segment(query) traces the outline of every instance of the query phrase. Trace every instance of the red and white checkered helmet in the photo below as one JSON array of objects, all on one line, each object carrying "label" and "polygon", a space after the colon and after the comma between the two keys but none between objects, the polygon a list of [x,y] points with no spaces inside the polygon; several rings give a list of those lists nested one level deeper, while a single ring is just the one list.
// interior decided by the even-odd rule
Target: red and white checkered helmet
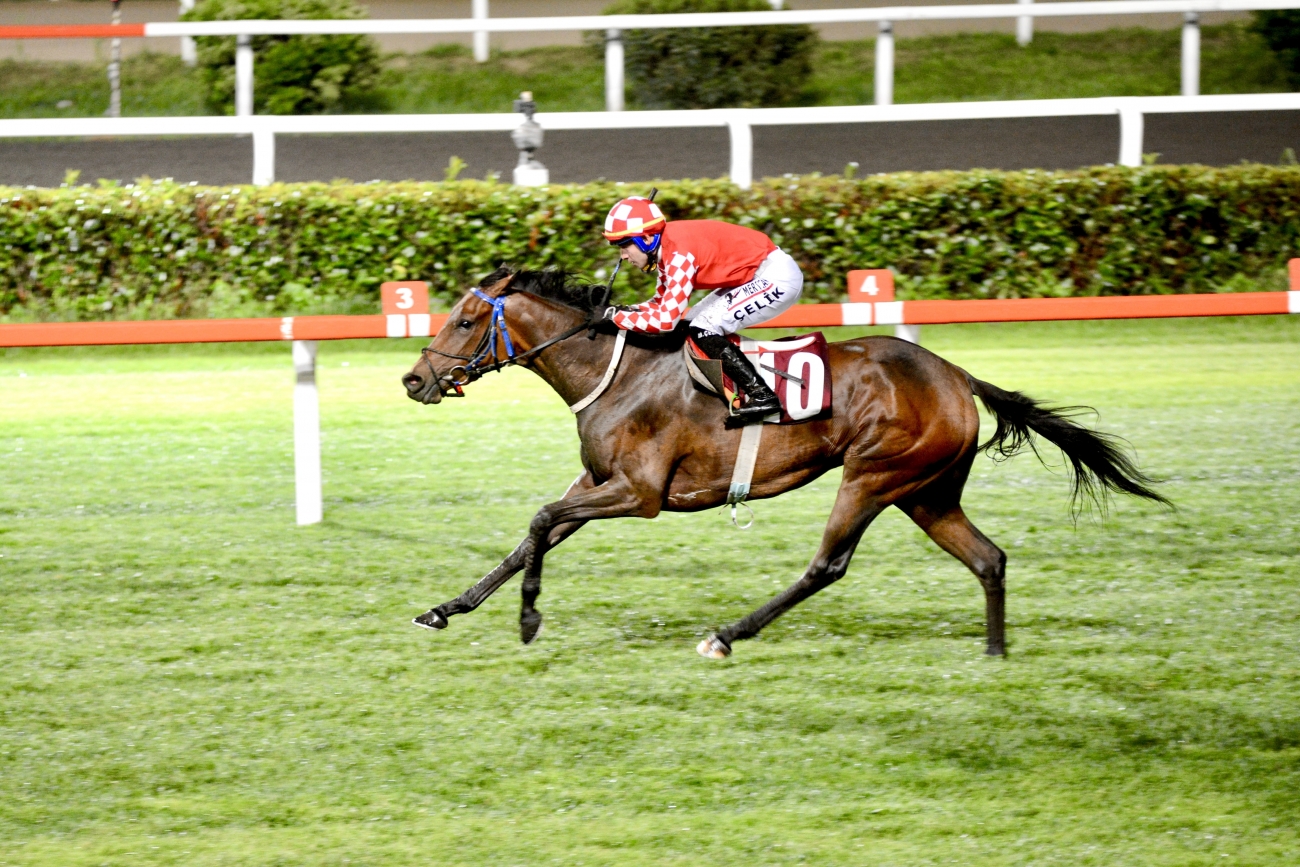
[{"label": "red and white checkered helmet", "polygon": [[666,218],[660,209],[649,198],[637,196],[622,199],[610,210],[606,219],[603,235],[608,241],[615,242],[626,238],[648,234],[661,234],[666,223]]}]

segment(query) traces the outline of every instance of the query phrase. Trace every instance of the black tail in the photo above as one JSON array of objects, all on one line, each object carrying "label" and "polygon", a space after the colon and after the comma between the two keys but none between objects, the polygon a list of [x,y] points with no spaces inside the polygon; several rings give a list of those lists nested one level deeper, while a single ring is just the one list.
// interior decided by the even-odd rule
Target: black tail
[{"label": "black tail", "polygon": [[1172,502],[1148,487],[1158,482],[1140,471],[1125,451],[1122,440],[1116,436],[1090,431],[1071,417],[1090,408],[1084,407],[1048,408],[1022,393],[1005,390],[966,374],[972,391],[996,418],[996,428],[991,438],[979,447],[998,459],[1010,458],[1028,445],[1042,461],[1033,440],[1033,434],[1038,434],[1060,448],[1070,464],[1073,488],[1072,509],[1077,514],[1085,500],[1090,500],[1104,510],[1109,492],[1121,492],[1151,500],[1172,507]]}]

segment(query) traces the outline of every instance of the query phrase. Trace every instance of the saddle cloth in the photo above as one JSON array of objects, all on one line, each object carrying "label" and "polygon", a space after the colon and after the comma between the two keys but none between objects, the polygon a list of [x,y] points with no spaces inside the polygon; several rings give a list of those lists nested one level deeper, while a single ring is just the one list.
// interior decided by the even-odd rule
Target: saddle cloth
[{"label": "saddle cloth", "polygon": [[[767,341],[758,341],[732,334],[727,338],[744,353],[777,395],[783,408],[779,416],[775,413],[763,419],[767,423],[793,424],[828,415],[832,409],[832,390],[829,372],[827,343],[821,332]],[[691,378],[704,390],[720,396],[731,409],[737,404],[737,387],[722,371],[720,362],[709,358],[688,338],[683,349]]]}]

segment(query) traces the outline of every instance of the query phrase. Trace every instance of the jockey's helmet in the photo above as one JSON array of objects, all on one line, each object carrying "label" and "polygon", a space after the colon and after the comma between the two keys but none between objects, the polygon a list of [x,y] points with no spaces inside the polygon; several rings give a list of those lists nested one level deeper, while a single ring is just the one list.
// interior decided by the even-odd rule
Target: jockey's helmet
[{"label": "jockey's helmet", "polygon": [[[648,254],[657,250],[667,220],[661,210],[648,198],[635,196],[622,199],[611,208],[606,219],[603,235],[612,245],[621,246],[634,244],[643,252]],[[644,235],[651,235],[648,240]]]}]

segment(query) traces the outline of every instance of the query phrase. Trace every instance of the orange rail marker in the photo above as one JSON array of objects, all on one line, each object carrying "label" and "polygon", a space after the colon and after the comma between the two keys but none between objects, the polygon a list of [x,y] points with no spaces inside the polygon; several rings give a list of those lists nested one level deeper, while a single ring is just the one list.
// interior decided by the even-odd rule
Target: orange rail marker
[{"label": "orange rail marker", "polygon": [[65,38],[125,38],[145,36],[145,23],[130,23],[115,25],[11,25],[0,26],[0,39],[42,39]]},{"label": "orange rail marker", "polygon": [[[812,328],[851,325],[931,324],[1260,315],[1300,313],[1300,289],[1287,292],[1074,298],[961,300],[930,300],[798,305],[762,326],[777,328]],[[0,347],[81,345],[109,345],[301,340],[327,340],[417,336],[436,333],[446,321],[446,314],[383,314],[364,316],[313,316],[211,320],[0,324]],[[400,329],[393,328],[394,317],[403,321]]]}]

